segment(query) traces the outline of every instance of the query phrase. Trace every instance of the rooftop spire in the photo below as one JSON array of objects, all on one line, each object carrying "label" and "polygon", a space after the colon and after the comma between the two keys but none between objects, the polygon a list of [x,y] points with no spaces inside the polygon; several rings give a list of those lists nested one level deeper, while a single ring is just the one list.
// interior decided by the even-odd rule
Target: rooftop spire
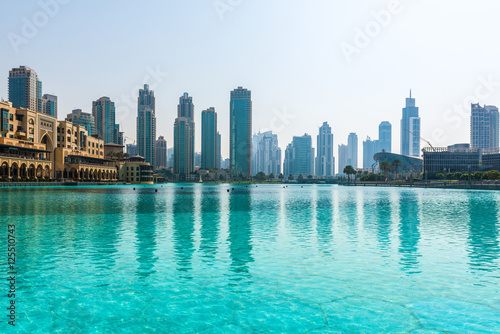
[{"label": "rooftop spire", "polygon": [[410,98],[412,98],[412,92],[410,88]]}]

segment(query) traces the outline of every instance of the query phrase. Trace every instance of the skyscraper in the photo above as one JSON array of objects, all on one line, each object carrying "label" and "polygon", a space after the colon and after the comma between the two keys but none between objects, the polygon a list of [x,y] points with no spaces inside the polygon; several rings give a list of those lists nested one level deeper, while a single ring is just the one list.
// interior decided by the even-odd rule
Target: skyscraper
[{"label": "skyscraper", "polygon": [[13,107],[20,107],[29,109],[33,111],[43,112],[42,99],[42,82],[39,80],[36,72],[28,67],[24,66],[20,66],[19,68],[14,68],[9,72],[8,89],[9,100],[12,104]]},{"label": "skyscraper", "polygon": [[217,114],[213,107],[206,110],[202,111],[202,139],[201,143],[202,147],[201,156],[201,169],[209,170],[217,168],[218,158],[218,143],[217,120]]},{"label": "skyscraper", "polygon": [[350,133],[348,137],[347,154],[347,165],[351,165],[354,169],[358,168],[358,138],[356,134],[354,133]]},{"label": "skyscraper", "polygon": [[46,114],[57,118],[57,96],[49,94],[44,94],[42,97],[42,112]]},{"label": "skyscraper", "polygon": [[272,131],[267,131],[267,132],[255,134],[252,139],[252,149],[254,152],[252,156],[252,174],[255,175],[260,172],[267,174],[265,175],[273,174],[277,177],[281,172],[281,150],[278,145],[278,139],[277,135],[272,133]]},{"label": "skyscraper", "polygon": [[126,144],[126,152],[132,157],[136,155],[137,155],[137,145],[135,144]]},{"label": "skyscraper", "polygon": [[338,166],[339,164],[338,174],[343,174],[344,169],[348,164],[348,148],[346,145],[342,144],[338,146]]},{"label": "skyscraper", "polygon": [[315,166],[315,172],[316,176],[321,177],[328,177],[334,175],[335,163],[333,155],[333,140],[334,138],[330,127],[327,122],[324,122],[322,126],[319,129],[319,133],[317,137],[317,154]]},{"label": "skyscraper", "polygon": [[372,141],[370,137],[366,137],[368,138],[363,142],[363,168],[371,168],[375,161],[373,157],[374,157],[375,153],[378,153],[377,147],[379,146],[379,141],[377,140]]},{"label": "skyscraper", "polygon": [[294,136],[291,144],[288,145],[285,154],[284,170],[286,175],[290,175],[299,176],[301,175],[305,178],[310,175],[314,175],[314,148],[312,148],[312,139],[310,135],[304,134],[302,137]]},{"label": "skyscraper", "polygon": [[499,148],[499,112],[497,107],[493,106],[486,106],[482,107],[478,104],[472,104],[471,107],[470,137],[471,143],[471,148],[487,149],[492,148]]},{"label": "skyscraper", "polygon": [[374,153],[376,153],[384,151],[390,153],[391,153],[392,147],[392,127],[391,123],[387,121],[384,121],[380,123],[379,128],[379,145],[377,148],[377,152]]},{"label": "skyscraper", "polygon": [[401,154],[411,156],[420,156],[420,131],[421,127],[419,115],[419,109],[415,103],[415,99],[411,97],[411,90],[410,92],[410,97],[406,99],[406,106],[403,110],[402,118],[401,123]]},{"label": "skyscraper", "polygon": [[166,168],[167,166],[167,142],[163,136],[159,136],[156,142],[155,162],[156,162],[155,168],[157,169]]},{"label": "skyscraper", "polygon": [[189,97],[188,93],[184,93],[179,99],[178,114],[174,124],[174,173],[179,175],[179,180],[186,180],[187,176],[194,171],[195,162],[194,131],[194,106],[192,101],[192,97]]},{"label": "skyscraper", "polygon": [[116,129],[115,122],[115,103],[111,101],[109,97],[102,97],[96,101],[93,101],[92,106],[92,113],[94,118],[95,124],[96,135],[106,143],[113,143],[118,144],[118,138],[115,138]]},{"label": "skyscraper", "polygon": [[116,144],[123,145],[124,141],[124,132],[120,131],[120,125],[115,123],[115,131],[114,135],[115,141],[114,143]]},{"label": "skyscraper", "polygon": [[138,105],[137,128],[136,134],[137,136],[137,147],[139,155],[145,158],[145,161],[153,166],[156,166],[155,160],[156,130],[155,103],[154,91],[149,89],[149,85],[145,84],[143,89],[139,89]]},{"label": "skyscraper", "polygon": [[81,109],[74,109],[71,114],[67,114],[66,120],[73,123],[73,125],[81,126],[85,127],[85,128],[90,136],[96,134],[95,127],[95,123],[93,115],[90,113],[83,112]]},{"label": "skyscraper", "polygon": [[222,165],[221,145],[221,136],[219,132],[217,132],[217,166],[216,168],[220,169]]},{"label": "skyscraper", "polygon": [[241,174],[246,177],[250,177],[251,174],[252,133],[252,110],[251,91],[248,90],[241,87],[239,87],[231,92],[230,109],[230,170],[233,175]]}]

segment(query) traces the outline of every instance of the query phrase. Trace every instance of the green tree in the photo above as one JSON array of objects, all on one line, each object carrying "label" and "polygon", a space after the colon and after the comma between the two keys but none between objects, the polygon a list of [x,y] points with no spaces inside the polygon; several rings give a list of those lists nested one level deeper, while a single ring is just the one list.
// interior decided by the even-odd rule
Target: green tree
[{"label": "green tree", "polygon": [[386,176],[387,178],[387,175],[391,168],[391,164],[385,161],[384,161],[380,163],[379,168],[383,173],[385,177]]},{"label": "green tree", "polygon": [[270,181],[275,179],[275,175],[272,173],[268,175],[268,180],[270,180]]},{"label": "green tree", "polygon": [[261,172],[260,172],[258,173],[257,173],[255,177],[257,179],[255,180],[261,181],[265,181],[266,179],[267,178],[265,173]]},{"label": "green tree", "polygon": [[303,180],[303,176],[304,175],[300,174],[299,173],[298,180]]},{"label": "green tree", "polygon": [[283,181],[284,177],[284,176],[281,172],[278,177],[280,180],[281,181]]},{"label": "green tree", "polygon": [[444,178],[444,174],[442,173],[437,173],[435,177],[436,177],[437,180],[443,180]]},{"label": "green tree", "polygon": [[391,164],[395,171],[396,177],[397,180],[398,178],[398,174],[399,166],[400,168],[402,166],[402,162],[398,159],[394,159],[396,160],[393,160],[392,164]]},{"label": "green tree", "polygon": [[356,172],[354,168],[350,165],[348,165],[344,168],[343,173],[346,174],[348,177],[348,183],[350,183],[350,176],[356,174]]},{"label": "green tree", "polygon": [[500,172],[495,170],[492,170],[485,173],[488,180],[495,180],[500,178]]},{"label": "green tree", "polygon": [[307,177],[308,179],[312,179],[314,177],[312,175],[308,175]]},{"label": "green tree", "polygon": [[291,173],[288,177],[289,180],[294,180],[294,177]]}]

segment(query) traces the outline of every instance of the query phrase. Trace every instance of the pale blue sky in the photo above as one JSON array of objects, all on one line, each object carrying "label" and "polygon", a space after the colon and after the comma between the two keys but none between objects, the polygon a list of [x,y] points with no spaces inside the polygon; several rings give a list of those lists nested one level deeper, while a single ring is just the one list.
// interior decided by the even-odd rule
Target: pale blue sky
[{"label": "pale blue sky", "polygon": [[[127,137],[135,138],[135,125],[137,88],[148,82],[156,91],[158,135],[165,135],[169,147],[173,145],[172,131],[179,96],[186,91],[193,97],[196,109],[197,151],[200,151],[200,113],[204,108],[216,107],[223,144],[223,156],[228,158],[229,92],[240,85],[253,91],[253,130],[272,128],[278,133],[280,145],[283,149],[291,140],[293,135],[312,134],[315,146],[318,127],[327,120],[333,128],[336,145],[347,142],[349,131],[358,133],[361,165],[362,141],[367,135],[377,139],[378,124],[385,119],[393,124],[393,149],[398,153],[401,110],[410,88],[420,109],[423,136],[437,146],[469,141],[469,106],[453,112],[454,105],[467,105],[469,95],[482,104],[500,105],[500,48],[498,42],[500,4],[497,0],[467,1],[401,0],[388,21],[377,30],[372,12],[393,8],[392,1],[274,0],[125,1],[61,0],[57,13],[44,22],[44,10],[38,1],[10,1],[2,2],[2,38],[0,95],[6,99],[8,70],[23,64],[35,69],[43,82],[43,92],[58,95],[60,120],[75,107],[91,112],[91,102],[102,96],[108,96],[118,104],[117,122],[122,124]],[[373,28],[368,46],[359,49],[349,63],[341,50],[341,45],[354,45],[357,29]],[[22,31],[26,21],[39,24],[37,33]],[[13,34],[25,38],[21,43],[13,46]],[[291,116],[282,121],[278,115],[284,111]],[[485,85],[480,81],[489,79],[499,84]],[[134,103],[128,107],[126,99],[131,99]],[[228,10],[222,13],[215,5]]]}]

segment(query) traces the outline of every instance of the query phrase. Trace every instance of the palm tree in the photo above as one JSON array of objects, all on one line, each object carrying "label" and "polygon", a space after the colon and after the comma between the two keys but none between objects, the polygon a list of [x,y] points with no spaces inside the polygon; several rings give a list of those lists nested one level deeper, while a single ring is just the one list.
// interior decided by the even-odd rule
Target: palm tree
[{"label": "palm tree", "polygon": [[109,158],[113,158],[115,155],[116,154],[112,151],[111,151],[107,153],[107,155]]},{"label": "palm tree", "polygon": [[396,175],[396,179],[398,179],[398,167],[401,167],[402,165],[402,163],[399,159],[395,159],[392,163],[392,167],[394,168]]},{"label": "palm tree", "polygon": [[284,178],[284,176],[281,172],[278,177],[282,182]]},{"label": "palm tree", "polygon": [[270,180],[270,181],[274,179],[275,179],[275,175],[272,173],[268,175],[268,180]]},{"label": "palm tree", "polygon": [[356,174],[356,172],[352,166],[350,165],[348,165],[344,168],[343,173],[346,174],[347,174],[348,178],[348,183],[350,183],[350,175],[352,175]]},{"label": "palm tree", "polygon": [[294,177],[291,173],[288,177],[289,180],[294,180]]},{"label": "palm tree", "polygon": [[387,176],[387,172],[390,171],[391,167],[391,163],[390,165],[387,161],[382,161],[384,162],[381,162],[379,166],[380,170],[382,170],[384,174],[384,176],[388,177]]}]

